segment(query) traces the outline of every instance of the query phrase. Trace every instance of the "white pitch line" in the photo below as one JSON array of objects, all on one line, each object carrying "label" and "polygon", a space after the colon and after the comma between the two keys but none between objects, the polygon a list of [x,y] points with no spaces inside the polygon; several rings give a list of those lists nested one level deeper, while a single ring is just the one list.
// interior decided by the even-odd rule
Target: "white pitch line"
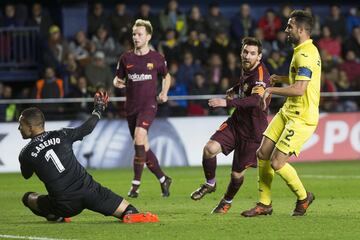
[{"label": "white pitch line", "polygon": [[301,178],[309,178],[326,179],[360,179],[360,176],[358,175],[350,175],[346,176],[342,175],[300,175]]},{"label": "white pitch line", "polygon": [[42,237],[26,236],[10,235],[4,235],[0,234],[0,238],[11,239],[21,239],[38,240],[71,240],[69,239],[64,239],[52,238]]}]

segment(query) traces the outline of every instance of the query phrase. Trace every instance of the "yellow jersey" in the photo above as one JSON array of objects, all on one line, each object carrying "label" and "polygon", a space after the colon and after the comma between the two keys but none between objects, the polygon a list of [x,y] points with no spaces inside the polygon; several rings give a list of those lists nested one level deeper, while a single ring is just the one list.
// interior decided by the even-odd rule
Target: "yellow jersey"
[{"label": "yellow jersey", "polygon": [[313,125],[317,125],[319,117],[320,85],[321,87],[321,59],[318,50],[314,44],[313,44],[311,39],[306,40],[306,41],[294,48],[294,51],[289,71],[289,84],[293,84],[297,81],[309,81],[307,88],[303,96],[287,97],[286,101],[281,110],[286,115],[291,118],[297,118],[303,120],[306,124]]}]

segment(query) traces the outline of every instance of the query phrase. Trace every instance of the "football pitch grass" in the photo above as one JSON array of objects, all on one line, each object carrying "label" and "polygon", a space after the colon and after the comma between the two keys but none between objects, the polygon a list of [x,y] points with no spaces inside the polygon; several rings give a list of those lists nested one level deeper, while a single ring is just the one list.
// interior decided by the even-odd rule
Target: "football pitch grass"
[{"label": "football pitch grass", "polygon": [[[274,211],[272,215],[253,218],[245,218],[240,216],[240,212],[253,206],[257,199],[257,178],[255,169],[251,169],[247,172],[244,184],[237,195],[229,212],[225,215],[210,215],[211,210],[220,200],[228,184],[230,173],[230,166],[222,166],[217,168],[217,191],[196,202],[190,199],[190,193],[204,181],[201,167],[169,168],[165,169],[168,175],[172,177],[171,196],[167,198],[161,198],[159,184],[152,174],[145,168],[139,199],[127,199],[141,211],[150,211],[159,215],[160,223],[154,223],[124,224],[112,217],[105,217],[99,214],[86,210],[79,215],[72,218],[72,223],[48,223],[43,219],[32,214],[21,202],[22,195],[28,191],[45,192],[44,188],[36,176],[25,182],[19,173],[0,174],[1,189],[0,194],[0,239],[18,238],[25,239],[125,239],[139,240],[162,239],[282,239],[360,239],[360,161],[344,162],[298,163],[294,164],[307,189],[315,193],[316,199],[304,217],[290,217],[296,199],[279,176],[275,176],[273,184],[273,207]],[[111,170],[89,170],[93,177],[103,185],[108,187],[122,196],[126,196],[132,176],[132,169],[113,169]]]}]

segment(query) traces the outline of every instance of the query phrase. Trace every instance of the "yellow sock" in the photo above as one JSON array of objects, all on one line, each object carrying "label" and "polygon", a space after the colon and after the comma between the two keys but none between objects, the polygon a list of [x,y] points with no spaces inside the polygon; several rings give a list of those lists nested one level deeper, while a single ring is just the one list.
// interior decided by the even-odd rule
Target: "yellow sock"
[{"label": "yellow sock", "polygon": [[274,175],[274,170],[272,169],[270,160],[266,160],[258,159],[258,182],[259,198],[259,202],[260,202],[266,205],[270,205],[271,203],[271,186]]},{"label": "yellow sock", "polygon": [[305,189],[299,177],[298,176],[296,171],[290,164],[286,163],[282,168],[276,171],[276,173],[282,177],[289,187],[292,190],[299,200],[302,200],[306,198],[307,196],[306,190]]}]

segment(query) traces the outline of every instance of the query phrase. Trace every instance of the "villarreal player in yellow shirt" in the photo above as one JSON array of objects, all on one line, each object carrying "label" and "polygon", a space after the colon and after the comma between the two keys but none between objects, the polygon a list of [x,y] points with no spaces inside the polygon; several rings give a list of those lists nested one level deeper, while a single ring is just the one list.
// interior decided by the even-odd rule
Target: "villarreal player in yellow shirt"
[{"label": "villarreal player in yellow shirt", "polygon": [[241,213],[246,217],[252,217],[260,215],[268,215],[272,214],[271,184],[275,173],[283,179],[297,198],[296,206],[292,214],[294,216],[301,216],[305,214],[309,206],[315,198],[313,193],[306,191],[296,171],[288,162],[289,158],[293,154],[297,156],[305,142],[309,139],[315,130],[318,122],[319,114],[319,109],[321,69],[321,62],[318,50],[313,43],[310,37],[313,19],[311,15],[304,11],[300,10],[295,10],[290,15],[286,30],[288,40],[294,45],[294,51],[290,67],[288,76],[271,75],[270,79],[272,83],[285,83],[289,85],[285,87],[270,87],[266,89],[263,98],[264,103],[272,94],[275,94],[287,97],[286,101],[283,106],[273,119],[264,133],[261,145],[257,151],[259,182],[259,201],[254,208]]}]

